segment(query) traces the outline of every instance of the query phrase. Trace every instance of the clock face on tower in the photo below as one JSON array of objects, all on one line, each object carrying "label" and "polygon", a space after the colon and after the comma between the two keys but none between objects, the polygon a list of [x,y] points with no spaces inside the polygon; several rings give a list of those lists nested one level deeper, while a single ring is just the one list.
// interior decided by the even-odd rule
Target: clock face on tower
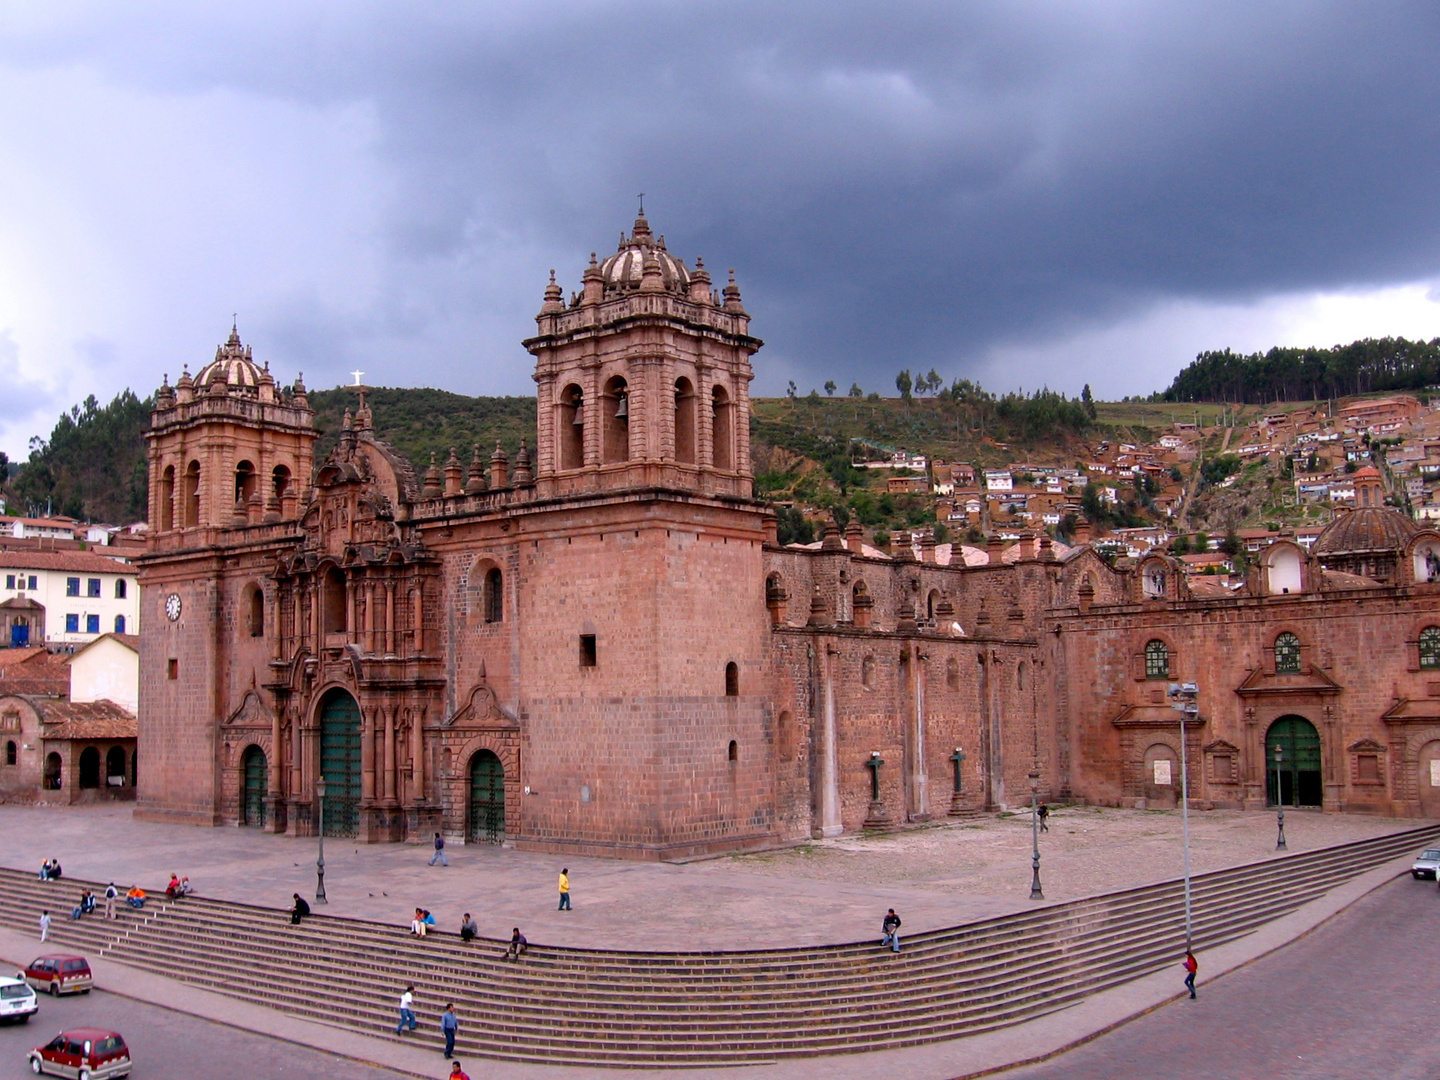
[{"label": "clock face on tower", "polygon": [[164,608],[167,616],[169,620],[174,621],[178,619],[181,613],[182,605],[181,598],[178,593],[171,593],[166,597]]}]

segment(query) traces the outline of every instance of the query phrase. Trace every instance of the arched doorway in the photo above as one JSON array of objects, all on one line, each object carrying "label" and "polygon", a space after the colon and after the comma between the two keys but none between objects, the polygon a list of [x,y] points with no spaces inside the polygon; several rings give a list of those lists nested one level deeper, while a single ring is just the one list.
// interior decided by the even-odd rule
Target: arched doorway
[{"label": "arched doorway", "polygon": [[84,749],[80,754],[78,767],[79,771],[79,786],[83,789],[91,789],[100,787],[100,754],[97,748],[91,746]]},{"label": "arched doorway", "polygon": [[1418,756],[1417,790],[1422,816],[1429,818],[1440,818],[1440,740],[1433,740],[1424,744],[1420,749]]},{"label": "arched doorway", "polygon": [[107,751],[105,773],[107,786],[116,787],[123,787],[126,783],[126,758],[125,749],[120,746],[113,746]]},{"label": "arched doorway", "polygon": [[500,843],[504,837],[504,768],[497,755],[491,751],[482,749],[474,754],[470,763],[470,786],[468,838],[471,842]]},{"label": "arched doorway", "polygon": [[242,794],[240,812],[240,825],[262,827],[266,824],[266,806],[265,799],[268,787],[268,763],[264,753],[259,746],[251,745],[246,749],[242,758]]},{"label": "arched doorway", "polygon": [[325,814],[324,831],[327,836],[352,837],[358,834],[358,812],[361,793],[361,713],[353,696],[341,689],[333,689],[325,695],[320,708],[321,742],[321,774],[326,782]]},{"label": "arched doorway", "polygon": [[1178,806],[1181,779],[1180,775],[1178,753],[1166,743],[1155,743],[1146,749],[1143,764],[1143,787],[1147,808],[1154,809]]},{"label": "arched doorway", "polygon": [[53,751],[46,755],[43,773],[43,787],[47,790],[59,790],[62,785],[62,759],[59,753]]},{"label": "arched doorway", "polygon": [[[1313,724],[1299,716],[1285,716],[1275,721],[1267,731],[1264,749],[1267,771],[1267,805],[1304,806],[1320,807],[1323,802],[1320,738]],[[1281,761],[1277,768],[1274,754],[1277,747],[1281,749]]]},{"label": "arched doorway", "polygon": [[24,616],[15,616],[11,624],[10,637],[10,644],[12,648],[21,648],[29,646],[30,630],[28,619]]}]

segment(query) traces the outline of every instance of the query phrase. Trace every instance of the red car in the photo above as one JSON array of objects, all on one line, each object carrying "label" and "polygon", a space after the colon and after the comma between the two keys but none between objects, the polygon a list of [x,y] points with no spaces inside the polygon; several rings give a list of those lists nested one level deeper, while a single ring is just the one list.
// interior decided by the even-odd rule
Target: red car
[{"label": "red car", "polygon": [[23,977],[37,991],[47,991],[54,996],[63,993],[88,993],[92,985],[92,974],[87,961],[82,957],[69,954],[47,954],[36,959],[24,970]]},{"label": "red car", "polygon": [[80,1080],[107,1080],[111,1078],[129,1076],[131,1061],[125,1041],[118,1033],[102,1029],[80,1028],[60,1033],[45,1046],[34,1049],[27,1054],[31,1070],[37,1074],[47,1073]]}]

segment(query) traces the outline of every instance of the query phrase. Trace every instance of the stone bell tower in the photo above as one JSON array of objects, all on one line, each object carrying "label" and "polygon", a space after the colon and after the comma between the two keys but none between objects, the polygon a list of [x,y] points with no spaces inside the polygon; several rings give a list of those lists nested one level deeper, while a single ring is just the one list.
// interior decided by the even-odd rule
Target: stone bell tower
[{"label": "stone bell tower", "polygon": [[743,497],[751,496],[748,384],[754,375],[749,358],[763,343],[749,335],[749,321],[732,274],[723,292],[715,290],[701,259],[692,270],[666,249],[664,237],[654,235],[642,210],[629,236],[622,235],[617,252],[598,264],[593,253],[579,290],[566,305],[553,273],[537,318],[538,334],[523,343],[536,358],[538,421],[537,493],[543,497],[640,487],[681,489]]}]

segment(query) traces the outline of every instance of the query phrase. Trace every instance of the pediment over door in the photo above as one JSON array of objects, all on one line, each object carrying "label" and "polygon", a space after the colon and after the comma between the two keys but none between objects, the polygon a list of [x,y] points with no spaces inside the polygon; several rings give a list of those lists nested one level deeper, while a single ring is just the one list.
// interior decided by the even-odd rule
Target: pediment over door
[{"label": "pediment over door", "polygon": [[257,693],[253,691],[247,691],[238,707],[225,721],[226,727],[248,727],[269,729],[274,719],[274,712],[264,704]]},{"label": "pediment over door", "polygon": [[1388,724],[1429,724],[1440,723],[1440,699],[1413,699],[1401,698],[1396,701],[1394,705],[1382,715],[1381,719]]},{"label": "pediment over door", "polygon": [[1234,692],[1244,697],[1298,696],[1313,700],[1316,695],[1338,695],[1344,688],[1320,668],[1312,666],[1298,674],[1277,674],[1266,671],[1263,667],[1253,669],[1237,688]]},{"label": "pediment over door", "polygon": [[[1112,725],[1119,728],[1179,728],[1181,713],[1167,705],[1143,704],[1131,704],[1124,707],[1119,714],[1112,719]],[[1204,726],[1206,722],[1203,715],[1195,718],[1187,719],[1187,728],[1196,729]]]},{"label": "pediment over door", "polygon": [[501,706],[492,688],[482,682],[472,688],[464,704],[443,726],[478,729],[518,728],[518,721]]}]

